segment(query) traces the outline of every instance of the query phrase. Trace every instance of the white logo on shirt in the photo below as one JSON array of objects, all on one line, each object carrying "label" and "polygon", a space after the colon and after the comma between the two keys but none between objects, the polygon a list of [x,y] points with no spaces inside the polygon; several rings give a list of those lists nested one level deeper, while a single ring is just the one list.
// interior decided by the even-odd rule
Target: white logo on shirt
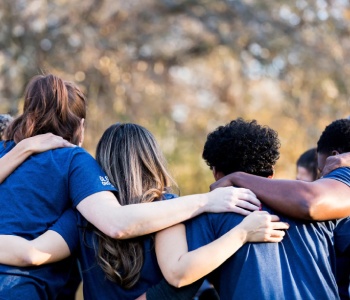
[{"label": "white logo on shirt", "polygon": [[111,184],[108,177],[106,175],[105,177],[99,176],[99,178],[101,181],[102,185],[106,186],[107,185],[111,185]]}]

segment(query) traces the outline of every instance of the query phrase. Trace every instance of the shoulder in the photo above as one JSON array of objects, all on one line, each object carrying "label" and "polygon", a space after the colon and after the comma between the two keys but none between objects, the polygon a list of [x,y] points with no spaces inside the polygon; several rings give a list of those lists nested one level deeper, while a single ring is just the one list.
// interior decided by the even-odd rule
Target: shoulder
[{"label": "shoulder", "polygon": [[75,156],[80,155],[92,157],[86,150],[82,148],[77,146],[78,147],[69,147],[59,148],[51,150],[51,151],[57,155],[70,155]]},{"label": "shoulder", "polygon": [[350,168],[348,167],[343,167],[335,170],[323,177],[321,178],[324,179],[333,179],[343,183],[347,185],[348,186],[350,186]]},{"label": "shoulder", "polygon": [[84,149],[80,147],[76,147],[72,148],[66,147],[68,148],[60,148],[52,150],[54,156],[59,157],[68,161],[70,164],[79,166],[80,165],[97,165],[96,161],[91,154],[90,154]]},{"label": "shoulder", "polygon": [[0,141],[0,155],[3,154],[3,155],[12,149],[16,144],[15,145],[14,141]]}]

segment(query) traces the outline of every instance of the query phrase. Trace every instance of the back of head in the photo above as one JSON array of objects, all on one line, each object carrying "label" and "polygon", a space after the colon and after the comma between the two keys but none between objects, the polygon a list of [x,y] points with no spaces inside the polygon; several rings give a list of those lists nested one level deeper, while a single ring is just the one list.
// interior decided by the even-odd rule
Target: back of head
[{"label": "back of head", "polygon": [[13,119],[14,118],[7,114],[0,114],[0,141],[4,139],[4,133],[6,129],[13,120]]},{"label": "back of head", "polygon": [[96,152],[96,159],[108,176],[113,184],[119,190],[119,202],[123,205],[152,201],[156,199],[160,199],[164,189],[170,186],[173,182],[171,177],[166,168],[166,161],[153,135],[146,129],[140,125],[129,123],[118,123],[111,126],[105,131],[98,144]]},{"label": "back of head", "polygon": [[23,114],[14,120],[6,132],[7,137],[18,142],[26,138],[41,134],[50,132],[60,136],[77,145],[81,138],[81,119],[86,118],[86,100],[84,95],[78,87],[72,83],[64,81],[55,75],[49,74],[47,75],[40,75],[33,77],[27,86],[24,97],[24,103]]},{"label": "back of head", "polygon": [[[111,182],[118,190],[118,199],[122,205],[161,200],[165,190],[172,185],[173,181],[166,168],[165,160],[159,147],[153,136],[148,130],[141,126],[134,124],[120,124],[118,123],[111,126],[105,131],[98,144],[96,152],[96,159],[108,176]],[[137,283],[143,263],[142,238],[137,238],[130,240],[115,240],[108,237],[96,229],[95,231],[99,237],[98,261],[101,267],[109,279],[119,284],[125,288],[131,288]]]},{"label": "back of head", "polygon": [[267,177],[273,175],[273,168],[279,157],[280,142],[278,138],[277,132],[266,126],[261,126],[254,120],[249,122],[240,118],[230,122],[227,125],[218,127],[217,129],[208,135],[204,148],[202,157],[211,169],[214,167],[216,171],[221,172],[225,175],[238,171],[241,171],[252,174]]},{"label": "back of head", "polygon": [[340,153],[349,152],[350,150],[350,119],[340,119],[333,122],[327,126],[321,135],[319,140],[317,144],[317,152],[320,153],[330,155],[335,150]]}]

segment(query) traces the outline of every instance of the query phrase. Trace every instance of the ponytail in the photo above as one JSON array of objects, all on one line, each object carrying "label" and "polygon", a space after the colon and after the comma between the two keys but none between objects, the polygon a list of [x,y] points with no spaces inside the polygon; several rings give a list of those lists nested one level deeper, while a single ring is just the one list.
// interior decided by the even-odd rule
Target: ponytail
[{"label": "ponytail", "polygon": [[86,99],[84,95],[78,87],[72,83],[66,82],[53,74],[34,76],[27,86],[24,97],[24,103],[23,114],[13,121],[7,130],[7,135],[8,139],[12,139],[17,143],[22,140],[29,137],[50,132],[60,136],[74,144],[78,144],[81,138],[81,128],[80,130],[81,119],[86,118]]}]

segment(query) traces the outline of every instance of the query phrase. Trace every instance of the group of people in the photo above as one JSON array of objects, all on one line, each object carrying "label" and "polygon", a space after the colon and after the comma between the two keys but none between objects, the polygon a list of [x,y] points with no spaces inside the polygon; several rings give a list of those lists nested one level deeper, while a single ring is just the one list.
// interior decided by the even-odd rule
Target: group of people
[{"label": "group of people", "polygon": [[[77,85],[50,74],[33,77],[25,90],[23,114],[10,122],[0,143],[0,205],[0,299],[54,299],[58,299],[70,277],[70,271],[78,266],[83,282],[84,299],[192,299],[206,278],[215,288],[221,299],[349,299],[350,247],[349,215],[350,211],[350,167],[338,168],[314,182],[270,179],[274,176],[274,166],[279,157],[280,142],[276,131],[255,121],[234,120],[210,133],[204,145],[202,156],[212,171],[215,181],[209,193],[179,197],[173,193],[176,184],[167,169],[166,162],[158,145],[152,134],[140,125],[128,123],[115,123],[105,131],[98,143],[95,160],[82,147],[86,114],[86,98]],[[336,155],[350,151],[350,120],[342,119],[327,126],[317,144],[318,168],[323,171],[327,157],[335,156],[335,160],[328,162],[328,166],[347,165],[347,157]]]}]

